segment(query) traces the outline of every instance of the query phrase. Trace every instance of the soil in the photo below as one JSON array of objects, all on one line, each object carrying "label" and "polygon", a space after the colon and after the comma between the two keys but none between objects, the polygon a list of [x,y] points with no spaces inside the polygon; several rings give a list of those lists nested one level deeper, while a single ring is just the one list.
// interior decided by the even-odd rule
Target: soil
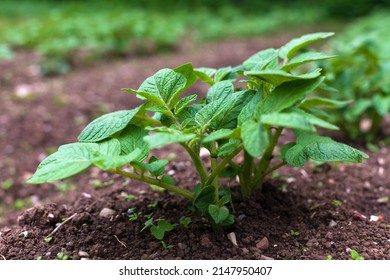
[{"label": "soil", "polygon": [[[263,190],[250,199],[241,199],[236,182],[227,182],[235,195],[235,223],[228,228],[218,229],[211,227],[205,218],[191,212],[185,199],[169,193],[152,190],[149,186],[100,171],[94,168],[73,178],[52,184],[28,185],[24,182],[35,170],[41,160],[60,145],[75,141],[82,128],[95,117],[107,112],[135,107],[139,101],[131,95],[121,92],[121,88],[128,87],[137,88],[145,78],[161,68],[172,67],[191,61],[196,66],[215,67],[234,66],[260,49],[271,47],[278,47],[296,35],[291,33],[248,40],[231,40],[194,46],[188,43],[174,54],[156,55],[141,58],[133,57],[105,61],[92,67],[82,67],[65,76],[44,78],[39,75],[39,55],[20,52],[13,61],[0,61],[0,113],[0,259],[56,259],[59,252],[73,259],[326,259],[329,255],[334,259],[350,259],[352,248],[366,259],[390,259],[390,175],[390,146],[382,145],[377,153],[366,151],[371,157],[362,164],[308,164],[303,168],[284,167],[265,182]],[[188,158],[177,146],[171,146],[157,152],[160,156],[176,157],[166,169],[174,176],[178,185],[193,188],[198,179]],[[155,219],[166,219],[177,226],[164,237],[164,244],[155,239],[148,230],[141,231],[146,220],[151,216]],[[179,222],[182,217],[192,217],[187,229]],[[205,88],[200,83],[194,91],[204,95]],[[286,133],[279,144],[290,137]],[[233,235],[237,243],[231,241]]]}]

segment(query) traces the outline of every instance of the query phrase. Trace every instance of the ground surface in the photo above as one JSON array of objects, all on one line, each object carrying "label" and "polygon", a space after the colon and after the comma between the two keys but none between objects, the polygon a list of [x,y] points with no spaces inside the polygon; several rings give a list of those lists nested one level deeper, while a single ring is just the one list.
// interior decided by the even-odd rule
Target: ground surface
[{"label": "ground surface", "polygon": [[[175,54],[108,61],[91,68],[80,68],[68,75],[54,78],[41,78],[37,66],[39,56],[21,53],[14,62],[0,62],[0,152],[0,259],[54,259],[60,251],[74,259],[224,259],[324,259],[331,255],[334,259],[349,259],[351,249],[357,250],[365,259],[390,259],[390,201],[390,147],[382,146],[378,153],[369,152],[371,158],[360,165],[340,164],[316,166],[308,164],[302,169],[284,167],[278,175],[266,181],[263,192],[250,199],[243,200],[235,193],[236,224],[226,229],[212,229],[202,217],[192,215],[185,200],[169,193],[152,191],[148,186],[133,182],[93,169],[64,182],[37,186],[25,184],[25,180],[32,174],[40,161],[55,148],[65,143],[73,142],[84,126],[95,117],[107,112],[135,107],[137,99],[119,90],[125,87],[137,88],[143,80],[162,67],[174,67],[192,60],[195,66],[220,67],[237,64],[260,49],[268,47],[278,47],[295,35],[280,36],[240,41],[228,41],[197,46],[185,45]],[[197,180],[190,161],[174,146],[158,152],[166,155],[175,154],[176,158],[168,168],[179,184],[191,188]],[[179,225],[165,236],[166,249],[147,230],[140,232],[148,215],[177,224],[182,216],[191,216],[192,220],[187,229]],[[105,207],[114,211],[106,217],[99,215]],[[57,225],[68,217],[72,217],[53,233]],[[233,235],[237,238],[236,246],[228,239]],[[370,215],[378,216],[379,221],[370,221]],[[203,94],[204,88],[200,85],[196,91]],[[44,240],[51,233],[52,240]]]}]

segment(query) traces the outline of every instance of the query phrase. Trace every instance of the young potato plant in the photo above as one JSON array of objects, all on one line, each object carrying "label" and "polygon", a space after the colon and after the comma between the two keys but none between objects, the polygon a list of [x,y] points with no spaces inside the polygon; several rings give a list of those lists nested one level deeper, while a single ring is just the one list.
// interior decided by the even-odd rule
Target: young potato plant
[{"label": "young potato plant", "polygon": [[383,18],[374,17],[371,21],[360,23],[337,40],[333,42],[334,50],[340,54],[337,58],[328,61],[322,64],[326,73],[328,84],[336,89],[331,96],[347,102],[341,103],[336,110],[332,110],[330,116],[335,123],[339,126],[347,137],[355,140],[359,139],[365,142],[371,142],[376,140],[382,134],[381,125],[384,119],[390,112],[390,58],[389,56],[390,48],[388,31],[384,22]]},{"label": "young potato plant", "polygon": [[[321,69],[314,69],[307,72],[297,71],[309,62],[327,59],[334,56],[321,53],[303,51],[307,45],[329,37],[333,33],[314,33],[292,40],[280,49],[266,49],[255,54],[238,66],[218,69],[204,68],[193,68],[192,64],[186,64],[173,69],[162,69],[144,81],[138,89],[124,89],[145,102],[136,108],[106,114],[92,121],[81,133],[78,138],[79,142],[63,145],[54,153],[44,159],[28,182],[38,184],[62,179],[80,172],[93,165],[119,175],[160,187],[189,199],[195,209],[209,216],[214,224],[223,226],[233,224],[234,218],[230,211],[232,205],[230,190],[223,187],[223,177],[238,177],[242,196],[249,196],[261,188],[265,177],[286,164],[301,168],[308,160],[359,162],[368,155],[349,146],[320,135],[316,131],[316,126],[328,129],[338,129],[335,125],[321,119],[322,112],[317,107],[318,99],[307,96],[322,85],[324,78],[321,74]],[[189,155],[199,178],[199,183],[190,190],[176,185],[174,178],[164,174],[164,168],[170,161],[148,156],[151,150],[163,147],[170,144],[180,145]],[[197,94],[181,96],[184,91],[189,91],[197,80],[207,83],[210,87],[205,98],[200,98]],[[295,140],[282,146],[279,153],[274,152],[283,129],[293,129]],[[199,157],[201,148],[208,149],[210,166]],[[234,160],[239,154],[243,155],[241,161]],[[327,100],[331,104],[337,101]],[[235,89],[235,84],[241,85]]]}]

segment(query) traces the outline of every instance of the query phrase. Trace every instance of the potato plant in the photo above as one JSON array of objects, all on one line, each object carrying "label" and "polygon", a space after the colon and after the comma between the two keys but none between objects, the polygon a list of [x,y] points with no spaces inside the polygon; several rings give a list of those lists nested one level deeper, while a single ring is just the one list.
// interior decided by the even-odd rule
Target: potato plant
[{"label": "potato plant", "polygon": [[[185,64],[174,69],[162,69],[144,81],[138,89],[123,89],[143,100],[143,104],[135,108],[106,114],[92,121],[78,136],[78,142],[60,146],[58,151],[44,159],[28,182],[36,184],[59,180],[73,175],[93,166],[136,180],[160,187],[189,199],[195,209],[209,216],[214,224],[222,226],[232,224],[235,219],[229,210],[231,203],[231,193],[223,184],[223,177],[238,177],[242,196],[249,196],[261,188],[265,177],[284,165],[301,167],[309,160],[359,162],[368,157],[365,153],[318,134],[316,127],[334,130],[336,126],[322,119],[322,112],[317,106],[323,102],[332,104],[338,101],[309,97],[324,81],[321,70],[305,67],[311,62],[334,57],[323,53],[303,51],[308,44],[330,37],[334,33],[314,33],[294,39],[279,49],[270,48],[256,53],[238,66],[218,69],[204,68],[193,68],[192,64]],[[190,190],[177,185],[175,179],[163,173],[168,160],[149,155],[150,151],[171,144],[179,145],[189,154],[199,178],[199,183]],[[210,86],[206,96],[190,95],[191,87],[198,81],[205,82]],[[276,149],[278,141],[284,129],[292,129],[296,139]],[[201,148],[209,150],[209,166],[200,157]],[[240,153],[243,161],[235,160]]]},{"label": "potato plant", "polygon": [[337,58],[321,63],[327,77],[327,84],[338,90],[331,93],[332,98],[337,98],[346,102],[340,103],[336,110],[332,110],[330,116],[330,120],[338,125],[347,137],[355,140],[359,139],[365,142],[370,142],[374,141],[382,134],[381,125],[385,117],[390,111],[390,47],[387,26],[387,19],[379,16],[375,16],[359,23],[348,30],[337,40],[333,42],[333,47],[339,55]]}]

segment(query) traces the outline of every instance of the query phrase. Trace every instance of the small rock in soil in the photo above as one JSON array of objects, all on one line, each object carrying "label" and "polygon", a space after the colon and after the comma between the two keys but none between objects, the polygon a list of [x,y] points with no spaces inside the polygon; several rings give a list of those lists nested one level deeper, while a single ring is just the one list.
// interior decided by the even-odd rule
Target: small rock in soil
[{"label": "small rock in soil", "polygon": [[316,239],[310,239],[306,244],[306,246],[311,247],[318,246],[319,244],[318,240]]},{"label": "small rock in soil", "polygon": [[116,211],[112,209],[108,208],[103,208],[99,214],[100,217],[109,218],[113,217],[116,213]]},{"label": "small rock in soil", "polygon": [[256,243],[256,248],[258,248],[260,250],[264,251],[268,249],[269,247],[269,242],[267,238],[268,237],[264,237],[264,238],[257,242]]},{"label": "small rock in soil", "polygon": [[208,237],[206,236],[202,236],[201,241],[201,246],[207,248],[211,248],[213,244],[212,243]]},{"label": "small rock in soil", "polygon": [[366,216],[362,214],[357,211],[354,211],[352,216],[353,218],[353,219],[361,221],[365,221],[367,218]]},{"label": "small rock in soil", "polygon": [[337,224],[338,223],[333,220],[331,220],[329,224],[329,227],[335,227]]},{"label": "small rock in soil", "polygon": [[263,255],[261,255],[260,259],[263,260],[274,260],[274,258]]},{"label": "small rock in soil", "polygon": [[231,232],[227,234],[227,237],[231,242],[234,246],[238,246],[236,238],[236,234],[233,232]]},{"label": "small rock in soil", "polygon": [[89,257],[89,254],[87,252],[83,251],[79,251],[78,254],[80,257]]}]

